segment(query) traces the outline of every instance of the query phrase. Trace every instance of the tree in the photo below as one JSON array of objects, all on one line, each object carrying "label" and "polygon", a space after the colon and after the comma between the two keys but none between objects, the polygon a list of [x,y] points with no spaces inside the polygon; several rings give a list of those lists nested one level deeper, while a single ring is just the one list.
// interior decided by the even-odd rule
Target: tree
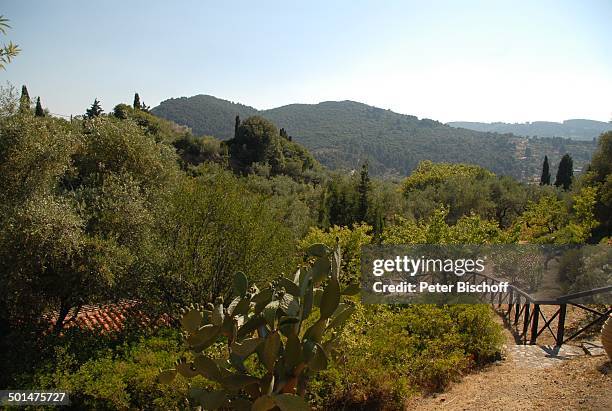
[{"label": "tree", "polygon": [[135,93],[133,104],[133,109],[135,110],[139,110],[147,112],[149,111],[150,107],[146,105],[144,101],[141,102],[140,98],[138,93]]},{"label": "tree", "polygon": [[134,96],[133,107],[135,109],[139,109],[141,108],[141,104],[139,94],[137,93],[136,92]]},{"label": "tree", "polygon": [[590,169],[582,179],[586,185],[599,188],[597,194],[595,211],[596,217],[600,224],[595,230],[593,237],[599,239],[612,236],[612,131],[608,131],[600,136],[598,142],[598,146],[591,159]]},{"label": "tree", "polygon": [[281,144],[281,140],[278,130],[274,124],[268,120],[258,116],[253,116],[248,118],[238,126],[236,137],[227,142],[231,158],[238,171],[244,172],[249,170],[253,163],[268,163],[271,167],[273,174],[278,174],[284,169],[285,161]]},{"label": "tree", "polygon": [[357,219],[363,222],[365,222],[368,214],[370,198],[371,186],[370,179],[368,173],[368,163],[367,161],[363,164],[360,176],[360,180],[357,188],[358,194],[358,200]]},{"label": "tree", "polygon": [[347,180],[339,176],[335,176],[329,183],[327,189],[328,194],[325,200],[328,213],[329,225],[348,226],[359,221],[356,217],[357,204],[358,200],[356,196],[355,186],[353,181]]},{"label": "tree", "polygon": [[41,104],[40,97],[37,97],[37,100],[35,110],[35,116],[38,117],[44,117],[45,115],[45,113],[43,109]]},{"label": "tree", "polygon": [[239,115],[236,115],[235,120],[234,138],[236,138],[238,134],[238,130],[240,126],[241,123]]},{"label": "tree", "polygon": [[115,106],[113,110],[112,115],[116,117],[123,120],[127,119],[130,113],[134,109],[130,108],[127,104],[120,103]]},{"label": "tree", "polygon": [[592,157],[591,168],[595,175],[596,181],[602,182],[606,179],[608,175],[612,174],[612,130],[604,133],[599,137],[598,146]]},{"label": "tree", "polygon": [[170,295],[185,293],[192,299],[212,301],[219,296],[226,296],[230,289],[232,273],[242,270],[249,270],[257,282],[261,282],[290,268],[295,244],[289,228],[281,216],[282,210],[271,206],[270,197],[252,194],[245,186],[244,179],[234,176],[231,172],[210,166],[202,177],[183,180],[172,195],[170,207],[166,214],[165,233],[160,237],[168,263],[164,269],[174,278],[183,280],[182,284],[166,291]]},{"label": "tree", "polygon": [[[19,47],[11,42],[7,44],[3,44],[0,48],[0,68],[5,69],[6,64],[10,63],[12,59],[18,55],[20,51]],[[6,29],[10,28],[10,25],[8,23],[9,20],[2,15],[0,15],[0,33],[6,34]]]},{"label": "tree", "polygon": [[373,239],[372,232],[372,227],[366,224],[355,223],[352,227],[345,226],[341,227],[336,225],[332,226],[325,230],[317,227],[311,227],[306,235],[298,244],[299,249],[305,252],[312,244],[322,243],[332,248],[338,243],[342,252],[342,267],[343,277],[341,281],[345,283],[352,281],[358,282],[361,274],[361,252],[362,246],[371,244]]},{"label": "tree", "polygon": [[399,216],[396,224],[385,228],[382,237],[382,244],[501,244],[514,242],[514,238],[500,228],[496,222],[484,219],[476,215],[462,216],[455,225],[450,225],[446,222],[448,211],[447,207],[440,207],[428,218],[419,220],[407,219]]},{"label": "tree", "polygon": [[564,190],[568,190],[572,184],[573,172],[573,160],[569,154],[565,154],[562,158],[558,168],[555,184],[556,187],[562,186]]},{"label": "tree", "polygon": [[289,135],[288,134],[284,128],[281,128],[279,132],[280,136],[285,139],[289,141],[292,141],[292,137]]},{"label": "tree", "polygon": [[542,172],[540,181],[540,185],[550,185],[551,181],[551,176],[549,168],[549,163],[548,158],[549,157],[545,156],[542,168]]},{"label": "tree", "polygon": [[99,117],[103,112],[103,110],[97,98],[96,98],[90,108],[86,110],[86,112],[85,116],[90,119],[92,119],[96,117]]},{"label": "tree", "polygon": [[22,113],[26,113],[30,112],[31,101],[26,85],[23,85],[19,102],[19,112]]},{"label": "tree", "polygon": [[[157,268],[162,260],[157,229],[162,225],[157,215],[163,204],[169,187],[173,187],[179,169],[173,149],[148,136],[136,123],[106,117],[87,125],[88,138],[67,121],[50,117],[40,118],[19,115],[10,117],[0,122],[0,207],[0,323],[7,316],[10,324],[31,324],[42,319],[45,313],[56,312],[55,332],[60,332],[67,316],[82,305],[124,298],[146,301],[145,297],[161,291],[151,284],[163,284],[164,270]],[[45,331],[50,326],[43,323]]]}]

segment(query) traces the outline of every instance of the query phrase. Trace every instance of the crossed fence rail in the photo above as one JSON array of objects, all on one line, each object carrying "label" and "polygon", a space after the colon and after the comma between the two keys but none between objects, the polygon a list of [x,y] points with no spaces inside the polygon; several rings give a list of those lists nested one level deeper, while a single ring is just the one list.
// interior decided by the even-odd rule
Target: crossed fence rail
[{"label": "crossed fence rail", "polygon": [[[490,304],[500,310],[506,304],[507,308],[501,313],[507,324],[514,328],[523,344],[537,344],[537,339],[543,332],[548,331],[554,339],[555,345],[559,347],[582,334],[587,330],[599,323],[603,323],[612,312],[612,306],[609,306],[602,312],[579,303],[580,299],[600,294],[612,293],[612,285],[581,292],[564,295],[554,299],[537,299],[514,285],[509,284],[505,292],[501,291],[484,293],[483,297],[489,299]],[[595,315],[595,319],[569,336],[565,336],[567,306],[573,306]],[[502,283],[502,280],[480,273],[470,273],[474,282],[481,276],[480,282],[485,282],[490,285]],[[553,305],[558,307],[554,314],[547,318],[541,309],[542,305]],[[550,326],[557,320],[556,333]],[[540,320],[544,321],[541,326]]]}]

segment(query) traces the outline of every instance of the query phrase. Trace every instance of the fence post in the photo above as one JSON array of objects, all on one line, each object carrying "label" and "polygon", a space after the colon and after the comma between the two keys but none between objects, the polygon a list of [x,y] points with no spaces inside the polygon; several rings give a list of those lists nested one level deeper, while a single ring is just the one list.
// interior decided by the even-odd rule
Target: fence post
[{"label": "fence post", "polygon": [[530,344],[532,345],[536,344],[536,342],[538,331],[538,323],[540,312],[540,305],[538,304],[534,304],[533,319],[531,327],[531,333]]},{"label": "fence post", "polygon": [[523,330],[523,334],[522,336],[526,345],[527,333],[529,328],[530,312],[530,303],[528,300],[525,305],[524,319]]},{"label": "fence post", "polygon": [[515,314],[514,325],[518,324],[520,313],[520,301],[521,299],[520,294],[517,299],[517,301],[515,305]]},{"label": "fence post", "polygon": [[508,308],[506,316],[508,317],[508,321],[510,321],[512,308],[514,297],[513,289],[511,288],[510,287],[509,293],[508,304]]},{"label": "fence post", "polygon": [[559,314],[558,325],[556,341],[556,346],[560,346],[563,344],[564,334],[565,319],[566,315],[567,304],[560,304]]}]

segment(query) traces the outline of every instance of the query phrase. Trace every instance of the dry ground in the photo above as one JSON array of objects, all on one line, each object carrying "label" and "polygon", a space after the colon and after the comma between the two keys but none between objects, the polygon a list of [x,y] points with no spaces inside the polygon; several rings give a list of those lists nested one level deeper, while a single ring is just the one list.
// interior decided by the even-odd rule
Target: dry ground
[{"label": "dry ground", "polygon": [[423,398],[413,398],[406,405],[407,410],[571,410],[612,410],[612,365],[606,356],[591,357],[586,355],[564,360],[551,361],[555,364],[543,367],[533,363],[533,359],[520,359],[512,347],[516,341],[510,332],[506,331],[508,349],[505,359],[464,377],[461,382],[455,384],[445,393]]}]

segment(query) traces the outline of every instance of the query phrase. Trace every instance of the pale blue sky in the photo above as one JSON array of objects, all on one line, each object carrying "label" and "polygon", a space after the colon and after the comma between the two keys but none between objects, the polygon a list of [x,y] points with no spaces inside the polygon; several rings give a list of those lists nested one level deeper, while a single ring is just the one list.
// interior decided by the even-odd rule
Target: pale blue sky
[{"label": "pale blue sky", "polygon": [[24,50],[0,75],[0,81],[27,85],[31,95],[40,95],[53,114],[81,114],[96,96],[107,112],[118,102],[131,102],[135,90],[151,107],[170,97],[208,94],[260,108],[269,108],[296,102],[305,103],[349,99],[440,121],[524,121],[584,118],[609,121],[612,117],[612,0],[558,1],[300,1],[229,1],[12,1],[3,1],[0,12],[10,19],[13,28],[2,40],[10,39]]}]

